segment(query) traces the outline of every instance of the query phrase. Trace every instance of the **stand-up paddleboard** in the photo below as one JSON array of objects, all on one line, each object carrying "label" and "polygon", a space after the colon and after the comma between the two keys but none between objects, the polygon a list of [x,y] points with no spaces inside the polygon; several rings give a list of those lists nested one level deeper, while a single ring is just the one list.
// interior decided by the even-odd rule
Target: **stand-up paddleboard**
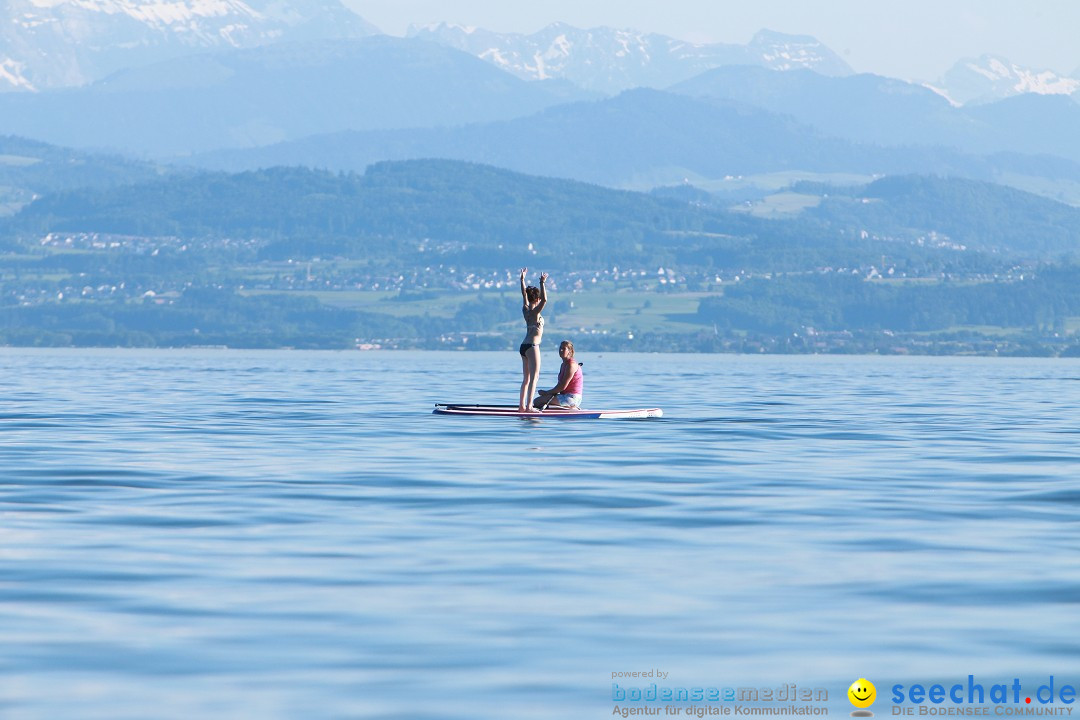
[{"label": "stand-up paddleboard", "polygon": [[522,412],[514,405],[480,405],[436,403],[433,414],[464,416],[510,417],[543,419],[547,418],[560,419],[637,419],[662,417],[663,412],[660,408],[616,410],[601,410],[567,409],[550,406],[542,412]]}]

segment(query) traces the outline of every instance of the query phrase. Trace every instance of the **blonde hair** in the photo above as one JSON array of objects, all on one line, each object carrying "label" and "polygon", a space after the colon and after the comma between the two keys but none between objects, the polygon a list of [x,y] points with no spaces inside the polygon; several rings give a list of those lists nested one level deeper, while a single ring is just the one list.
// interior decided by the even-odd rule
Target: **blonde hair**
[{"label": "blonde hair", "polygon": [[574,346],[572,342],[568,340],[565,340],[560,343],[560,349],[564,346],[568,347],[569,351],[570,357],[574,357]]}]

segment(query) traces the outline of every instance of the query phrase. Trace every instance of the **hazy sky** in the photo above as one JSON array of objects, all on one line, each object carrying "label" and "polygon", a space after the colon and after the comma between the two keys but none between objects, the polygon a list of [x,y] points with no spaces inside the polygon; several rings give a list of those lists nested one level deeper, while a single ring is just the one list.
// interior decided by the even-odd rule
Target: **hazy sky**
[{"label": "hazy sky", "polygon": [[936,0],[543,0],[536,2],[499,0],[343,0],[350,7],[390,35],[403,35],[409,24],[443,21],[500,31],[530,33],[558,20],[581,28],[602,25],[656,32],[687,40],[702,42],[746,43],[758,29],[766,28],[787,33],[813,35],[840,55],[856,70],[909,79],[936,80],[959,59],[988,53],[1000,55],[1020,65],[1069,74],[1080,68],[1080,0]]}]

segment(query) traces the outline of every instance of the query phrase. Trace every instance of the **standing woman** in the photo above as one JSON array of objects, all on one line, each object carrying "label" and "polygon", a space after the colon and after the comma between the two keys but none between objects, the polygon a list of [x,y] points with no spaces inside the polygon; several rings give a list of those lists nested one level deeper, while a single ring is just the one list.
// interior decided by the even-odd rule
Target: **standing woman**
[{"label": "standing woman", "polygon": [[520,389],[518,411],[533,411],[532,399],[535,395],[540,371],[540,345],[544,328],[544,320],[540,313],[547,303],[546,283],[547,273],[540,273],[539,288],[532,286],[526,287],[525,276],[528,268],[521,268],[519,280],[523,301],[522,312],[526,325],[526,337],[518,349],[522,359],[523,380]]}]

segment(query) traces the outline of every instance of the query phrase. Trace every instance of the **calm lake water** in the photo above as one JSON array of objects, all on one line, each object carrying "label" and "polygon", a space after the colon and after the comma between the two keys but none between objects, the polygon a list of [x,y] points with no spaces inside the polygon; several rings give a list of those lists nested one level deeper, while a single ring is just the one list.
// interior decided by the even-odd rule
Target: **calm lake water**
[{"label": "calm lake water", "polygon": [[[585,354],[586,407],[663,407],[664,419],[637,421],[543,421],[432,416],[434,401],[515,403],[520,366],[514,353],[358,353],[207,351],[0,350],[0,718],[610,718],[613,671],[662,669],[672,686],[825,686],[835,715],[847,716],[846,688],[857,677],[873,679],[883,699],[893,683],[933,682],[976,675],[988,684],[1019,678],[1080,682],[1080,361],[1034,359]],[[545,353],[544,384],[550,383],[558,366],[553,344]]]}]

